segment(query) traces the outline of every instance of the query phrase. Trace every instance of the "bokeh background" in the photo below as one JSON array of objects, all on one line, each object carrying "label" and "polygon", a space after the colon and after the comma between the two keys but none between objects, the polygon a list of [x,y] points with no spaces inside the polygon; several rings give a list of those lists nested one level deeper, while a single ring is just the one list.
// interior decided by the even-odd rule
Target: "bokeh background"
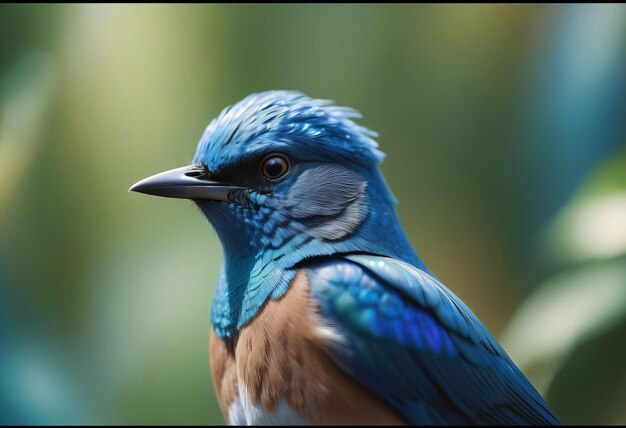
[{"label": "bokeh background", "polygon": [[411,242],[432,271],[468,304],[501,343],[566,424],[626,423],[626,6],[611,5],[1,5],[0,10],[0,423],[96,424],[222,423],[211,383],[207,353],[210,304],[222,257],[219,241],[192,203],[128,194],[129,185],[146,176],[190,162],[205,125],[224,108],[252,92],[274,89],[294,89],[361,110],[364,124],[380,133],[380,145],[388,155],[381,168],[400,203],[397,209]]}]

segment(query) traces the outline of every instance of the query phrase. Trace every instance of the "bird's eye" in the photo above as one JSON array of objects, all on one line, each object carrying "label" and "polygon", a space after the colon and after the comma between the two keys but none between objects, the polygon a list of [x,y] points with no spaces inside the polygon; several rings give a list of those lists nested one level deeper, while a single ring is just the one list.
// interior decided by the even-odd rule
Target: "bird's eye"
[{"label": "bird's eye", "polygon": [[276,179],[281,177],[289,171],[290,165],[286,158],[282,156],[278,155],[271,155],[263,161],[261,168],[261,172],[264,177],[271,179]]}]

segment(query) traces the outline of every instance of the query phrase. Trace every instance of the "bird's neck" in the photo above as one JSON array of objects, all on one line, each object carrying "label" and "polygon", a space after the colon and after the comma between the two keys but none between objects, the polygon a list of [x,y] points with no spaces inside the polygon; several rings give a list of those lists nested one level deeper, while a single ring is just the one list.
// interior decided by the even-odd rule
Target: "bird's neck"
[{"label": "bird's neck", "polygon": [[211,320],[216,333],[223,337],[230,337],[255,316],[266,300],[279,298],[287,291],[299,265],[310,259],[350,253],[368,253],[387,256],[402,260],[422,269],[426,268],[411,247],[401,227],[393,206],[392,198],[383,182],[384,188],[369,187],[368,192],[370,209],[365,220],[353,234],[344,239],[336,241],[324,241],[301,232],[286,237],[278,235],[288,233],[289,228],[280,215],[264,212],[258,213],[258,218],[250,218],[246,221],[237,221],[231,216],[241,214],[226,206],[211,210],[207,215],[214,226],[222,242],[224,250],[224,262],[220,279],[213,302]]}]

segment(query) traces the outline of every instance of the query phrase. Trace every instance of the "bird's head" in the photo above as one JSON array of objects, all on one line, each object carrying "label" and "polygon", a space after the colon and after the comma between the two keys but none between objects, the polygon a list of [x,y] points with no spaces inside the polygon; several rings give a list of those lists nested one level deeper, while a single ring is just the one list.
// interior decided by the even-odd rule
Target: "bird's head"
[{"label": "bird's head", "polygon": [[247,235],[242,243],[263,249],[264,242],[273,241],[275,246],[282,235],[286,239],[293,239],[293,235],[303,234],[313,239],[329,242],[340,241],[357,232],[371,210],[372,199],[367,187],[375,187],[378,204],[393,205],[394,201],[378,171],[378,165],[384,156],[373,139],[375,133],[355,123],[352,119],[360,117],[359,113],[349,108],[334,106],[330,101],[312,99],[294,91],[270,91],[251,95],[225,110],[208,126],[199,143],[192,165],[158,174],[136,183],[131,190],[154,195],[194,200],[217,229],[225,247],[241,247],[243,235]]},{"label": "bird's head", "polygon": [[330,101],[313,99],[294,91],[269,91],[251,95],[225,110],[210,123],[200,140],[192,165],[158,174],[136,183],[130,190],[160,196],[191,199],[198,205],[217,231],[225,250],[226,270],[230,282],[244,283],[279,275],[308,258],[344,252],[368,252],[398,257],[410,261],[417,260],[401,232],[393,207],[395,202],[378,168],[384,156],[373,139],[377,134],[353,122],[361,115],[353,109],[335,106]]}]

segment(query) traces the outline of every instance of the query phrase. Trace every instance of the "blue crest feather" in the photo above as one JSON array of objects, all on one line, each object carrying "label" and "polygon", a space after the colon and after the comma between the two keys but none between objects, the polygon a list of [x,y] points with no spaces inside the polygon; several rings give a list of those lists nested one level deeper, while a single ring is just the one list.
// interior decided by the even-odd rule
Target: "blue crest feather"
[{"label": "blue crest feather", "polygon": [[255,152],[283,150],[287,153],[296,155],[306,159],[331,160],[347,159],[351,162],[359,162],[368,167],[380,163],[384,157],[375,140],[376,133],[356,124],[352,119],[362,117],[357,111],[350,108],[334,106],[331,101],[311,99],[296,91],[269,91],[250,95],[238,103],[225,109],[220,115],[209,124],[200,141],[194,159],[194,163],[204,163],[211,169],[216,169],[225,164],[236,162],[241,156]]}]

